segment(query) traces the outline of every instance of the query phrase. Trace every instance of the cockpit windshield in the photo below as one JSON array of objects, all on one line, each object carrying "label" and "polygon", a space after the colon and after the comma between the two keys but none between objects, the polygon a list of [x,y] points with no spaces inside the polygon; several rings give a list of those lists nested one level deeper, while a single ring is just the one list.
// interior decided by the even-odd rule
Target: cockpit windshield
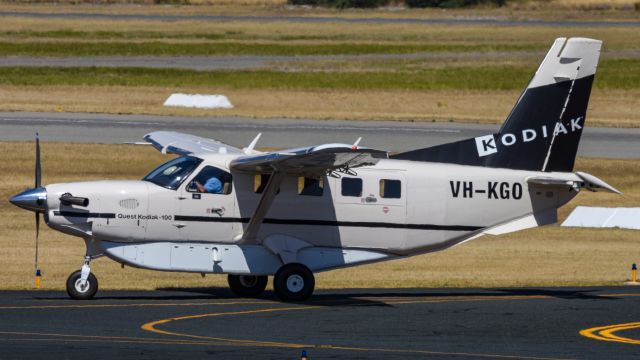
[{"label": "cockpit windshield", "polygon": [[176,158],[165,163],[156,168],[143,178],[143,180],[148,181],[160,186],[173,190],[177,189],[180,185],[196,168],[203,160],[190,156],[184,156],[182,157]]}]

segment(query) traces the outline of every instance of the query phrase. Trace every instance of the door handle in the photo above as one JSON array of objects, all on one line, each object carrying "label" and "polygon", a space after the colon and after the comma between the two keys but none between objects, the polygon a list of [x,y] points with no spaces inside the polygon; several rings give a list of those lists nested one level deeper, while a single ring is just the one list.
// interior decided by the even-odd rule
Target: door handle
[{"label": "door handle", "polygon": [[186,226],[185,224],[181,223],[174,223],[173,226],[178,227],[176,228],[180,229]]},{"label": "door handle", "polygon": [[180,200],[184,200],[188,198],[183,196],[182,196],[178,196],[177,199]]},{"label": "door handle", "polygon": [[211,211],[221,217],[222,217],[225,212],[226,209],[223,207],[219,207],[221,208],[212,208]]},{"label": "door handle", "polygon": [[373,203],[377,202],[377,198],[372,196],[368,196],[370,197],[366,197],[365,200],[366,203]]}]

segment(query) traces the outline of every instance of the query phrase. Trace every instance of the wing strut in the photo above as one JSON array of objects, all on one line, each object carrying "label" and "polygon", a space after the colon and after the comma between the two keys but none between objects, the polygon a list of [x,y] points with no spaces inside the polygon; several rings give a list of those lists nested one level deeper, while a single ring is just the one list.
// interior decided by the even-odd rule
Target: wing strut
[{"label": "wing strut", "polygon": [[255,243],[257,242],[257,234],[260,227],[278,192],[280,186],[284,177],[284,173],[275,169],[270,177],[264,190],[261,198],[246,228],[240,241],[242,243],[250,242]]}]

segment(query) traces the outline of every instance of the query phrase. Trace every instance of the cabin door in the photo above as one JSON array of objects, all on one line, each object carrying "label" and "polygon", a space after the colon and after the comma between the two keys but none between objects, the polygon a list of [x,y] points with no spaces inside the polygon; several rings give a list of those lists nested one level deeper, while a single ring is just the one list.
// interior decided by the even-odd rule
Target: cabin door
[{"label": "cabin door", "polygon": [[180,227],[181,237],[185,240],[199,242],[233,242],[234,229],[240,225],[234,216],[236,203],[231,174],[221,169],[207,165],[202,168],[188,181],[181,187],[180,214],[175,218]]}]

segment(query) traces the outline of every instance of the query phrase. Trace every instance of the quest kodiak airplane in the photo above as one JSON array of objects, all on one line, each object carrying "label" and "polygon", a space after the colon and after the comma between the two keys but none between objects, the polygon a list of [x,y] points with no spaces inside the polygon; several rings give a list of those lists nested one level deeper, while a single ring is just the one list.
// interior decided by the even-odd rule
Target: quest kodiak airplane
[{"label": "quest kodiak airplane", "polygon": [[258,296],[264,289],[271,274],[275,293],[284,301],[306,300],[313,293],[316,272],[442,250],[486,234],[501,234],[557,222],[557,208],[571,200],[581,189],[619,192],[595,176],[573,170],[602,42],[584,38],[558,38],[553,45],[498,132],[466,140],[393,155],[354,144],[330,144],[263,153],[254,150],[259,135],[247,148],[239,149],[215,140],[174,132],[152,132],[143,138],[162,152],[181,155],[161,165],[139,181],[97,181],[41,185],[39,145],[36,141],[36,187],[11,197],[11,203],[36,213],[37,224],[41,213],[50,228],[84,239],[87,251],[81,269],[72,273],[67,282],[67,292],[73,299],[89,299],[95,295],[99,284],[89,265],[91,260],[103,256],[134,267],[163,271],[227,274],[230,288],[239,296]]}]

